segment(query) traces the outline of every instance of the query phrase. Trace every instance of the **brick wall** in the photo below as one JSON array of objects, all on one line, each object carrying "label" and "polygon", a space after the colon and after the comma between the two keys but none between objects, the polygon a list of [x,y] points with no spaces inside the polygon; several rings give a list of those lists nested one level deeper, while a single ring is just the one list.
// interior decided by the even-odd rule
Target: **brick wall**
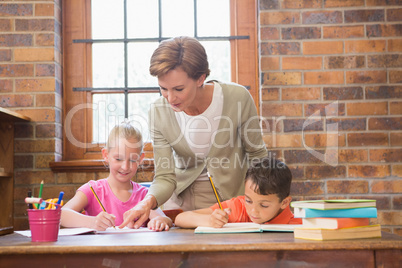
[{"label": "brick wall", "polygon": [[[263,122],[264,138],[271,153],[284,158],[291,167],[295,178],[292,194],[295,199],[353,197],[375,198],[378,202],[380,222],[386,230],[401,234],[402,184],[400,178],[402,174],[401,153],[402,143],[401,120],[402,44],[401,33],[401,5],[399,0],[345,0],[341,1],[329,0],[260,0],[260,42],[261,114],[266,118]],[[61,159],[62,147],[62,102],[61,0],[23,1],[4,1],[0,2],[0,106],[17,111],[32,118],[32,123],[16,125],[15,158],[14,225],[17,230],[29,228],[23,199],[29,189],[37,193],[41,180],[45,181],[46,196],[57,197],[60,190],[64,191],[67,199],[72,197],[77,187],[91,179],[105,178],[106,172],[83,172],[53,173],[49,167],[49,162]],[[325,156],[328,163],[337,158],[338,165],[324,164],[305,148],[310,148]],[[339,131],[326,131],[328,127],[337,123]],[[145,178],[153,178],[148,174],[139,174]],[[338,105],[328,105],[336,101]]]},{"label": "brick wall", "polygon": [[384,230],[402,234],[402,143],[402,1],[360,0],[259,0],[260,44],[261,113],[264,118],[264,139],[273,154],[283,158],[292,169],[295,180],[292,190],[294,200],[317,198],[372,198],[377,200],[379,210],[378,219]]}]

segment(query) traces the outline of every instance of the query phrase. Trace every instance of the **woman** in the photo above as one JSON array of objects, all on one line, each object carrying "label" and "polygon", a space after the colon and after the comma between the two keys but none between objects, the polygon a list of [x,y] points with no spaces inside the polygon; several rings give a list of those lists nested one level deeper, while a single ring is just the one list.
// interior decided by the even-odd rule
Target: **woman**
[{"label": "woman", "polygon": [[267,152],[263,141],[256,108],[249,92],[243,87],[234,83],[229,84],[213,81],[205,82],[210,72],[206,53],[204,48],[195,38],[187,37],[177,37],[161,42],[151,58],[150,71],[151,75],[156,76],[163,96],[152,105],[150,112],[150,126],[154,149],[155,169],[155,178],[145,199],[123,216],[125,220],[120,227],[128,226],[132,228],[138,228],[148,217],[150,210],[162,205],[169,200],[164,209],[180,208],[186,211],[208,207],[217,202],[206,171],[211,175],[221,201],[244,194],[244,178],[250,162],[267,156]]}]

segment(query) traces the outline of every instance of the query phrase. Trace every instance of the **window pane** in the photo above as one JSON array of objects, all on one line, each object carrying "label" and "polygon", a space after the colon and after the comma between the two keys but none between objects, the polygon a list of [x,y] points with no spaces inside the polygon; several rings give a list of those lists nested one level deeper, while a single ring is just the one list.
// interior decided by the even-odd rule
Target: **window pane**
[{"label": "window pane", "polygon": [[120,94],[93,94],[93,128],[92,143],[105,143],[109,133],[112,128],[117,124],[123,122],[124,118],[124,94],[118,93]]},{"label": "window pane", "polygon": [[124,0],[113,0],[112,4],[110,0],[91,0],[92,6],[92,39],[109,39],[124,38]]},{"label": "window pane", "polygon": [[206,80],[210,80],[214,79],[220,81],[224,81],[226,82],[231,81],[231,73],[230,50],[230,41],[203,41],[202,44],[205,47],[208,58],[210,71],[211,71],[210,75]]},{"label": "window pane", "polygon": [[124,87],[124,48],[123,44],[116,44],[112,43],[110,44],[92,44],[92,58],[93,80],[93,87]]},{"label": "window pane", "polygon": [[152,77],[149,72],[150,60],[152,54],[159,44],[160,43],[155,42],[151,43],[128,43],[128,87],[156,87],[158,86],[156,78]]},{"label": "window pane", "polygon": [[143,136],[143,142],[151,141],[149,134],[148,112],[150,108],[150,106],[154,101],[160,97],[160,93],[130,93],[129,96],[129,114],[128,112],[130,122],[134,124],[141,132]]},{"label": "window pane", "polygon": [[197,32],[198,36],[230,36],[230,0],[198,0],[197,3]]},{"label": "window pane", "polygon": [[128,38],[145,38],[158,37],[159,35],[158,3],[158,0],[128,0],[127,3],[127,32]]},{"label": "window pane", "polygon": [[162,37],[188,36],[194,36],[194,12],[193,1],[187,0],[162,0]]}]

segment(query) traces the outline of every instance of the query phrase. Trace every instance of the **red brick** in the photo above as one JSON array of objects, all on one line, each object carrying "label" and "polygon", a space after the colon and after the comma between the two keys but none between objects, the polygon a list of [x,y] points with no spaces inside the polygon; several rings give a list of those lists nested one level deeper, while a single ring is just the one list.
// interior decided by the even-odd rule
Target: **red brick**
[{"label": "red brick", "polygon": [[279,38],[279,33],[278,28],[272,27],[262,27],[260,31],[261,36],[261,40],[278,40]]},{"label": "red brick", "polygon": [[402,132],[394,133],[392,133],[394,132],[390,133],[390,145],[393,146],[402,146]]},{"label": "red brick", "polygon": [[386,83],[387,81],[387,73],[384,69],[384,71],[347,71],[346,74],[346,83],[351,84],[362,84],[368,83],[366,84],[375,83]]},{"label": "red brick", "polygon": [[260,24],[261,26],[265,25],[286,24],[299,24],[300,22],[300,17],[299,12],[260,12]]},{"label": "red brick", "polygon": [[265,116],[302,116],[302,104],[286,103],[265,103],[262,110],[262,115]]},{"label": "red brick", "polygon": [[390,114],[393,115],[401,115],[402,113],[402,102],[390,102]]},{"label": "red brick", "polygon": [[58,30],[55,26],[55,20],[53,19],[16,19],[15,22],[15,27],[16,31],[37,32],[44,32],[42,31],[54,32],[59,33]]},{"label": "red brick", "polygon": [[278,134],[274,136],[273,137],[272,147],[283,148],[294,148],[301,147],[302,143],[302,136],[299,134]]},{"label": "red brick", "polygon": [[330,56],[328,57],[324,57],[324,63],[325,69],[344,69],[361,68],[365,67],[365,57],[363,56]]},{"label": "red brick", "polygon": [[315,196],[324,194],[325,185],[323,182],[317,181],[310,181],[306,182],[292,182],[291,189],[290,194],[291,192],[291,196],[295,196],[299,195],[304,196],[308,196],[310,195]]},{"label": "red brick", "polygon": [[5,61],[11,61],[11,49],[0,49],[0,62]]},{"label": "red brick", "polygon": [[380,178],[382,177],[386,177],[390,175],[390,166],[388,165],[349,165],[348,169],[348,173],[349,177],[355,177],[372,178],[376,177]]},{"label": "red brick", "polygon": [[[35,75],[38,76],[50,76],[55,77],[56,75],[56,68],[55,64],[36,64],[36,71]],[[56,77],[59,78],[61,77]]]},{"label": "red brick", "polygon": [[347,114],[352,116],[357,115],[387,115],[388,113],[388,103],[386,102],[366,102],[364,103],[347,103]]},{"label": "red brick", "polygon": [[389,73],[389,82],[392,83],[402,83],[402,70],[390,70]]},{"label": "red brick", "polygon": [[278,0],[261,0],[259,3],[260,10],[279,9],[277,8],[279,8],[279,4]]},{"label": "red brick", "polygon": [[354,180],[350,180],[350,179],[346,181],[344,180],[330,180],[326,182],[327,184],[327,192],[330,194],[359,194],[368,193],[369,191],[369,186],[368,181]]},{"label": "red brick", "polygon": [[304,166],[299,166],[295,165],[297,166],[288,166],[292,174],[293,181],[299,179],[304,179],[305,175],[304,177]]},{"label": "red brick", "polygon": [[9,79],[0,79],[0,93],[5,93],[12,92],[13,90],[13,80]]},{"label": "red brick", "polygon": [[359,53],[378,52],[385,52],[386,42],[385,40],[348,40],[346,41],[345,42],[345,52],[348,53]]},{"label": "red brick", "polygon": [[312,179],[333,178],[345,178],[346,176],[346,167],[344,166],[338,166],[334,167],[330,166],[307,166],[306,169],[306,178],[308,179]]},{"label": "red brick", "polygon": [[55,91],[55,79],[51,78],[52,79],[20,79],[16,80],[16,91],[19,92],[38,92]]},{"label": "red brick", "polygon": [[392,175],[399,177],[402,177],[402,165],[393,165],[392,168]]},{"label": "red brick", "polygon": [[304,135],[304,141],[306,145],[313,148],[322,147],[344,147],[346,144],[345,134],[335,134],[327,133],[325,134],[308,134]]},{"label": "red brick", "polygon": [[382,9],[367,9],[363,10],[345,10],[344,13],[345,19],[345,23],[362,22],[379,22],[384,21],[384,10]]},{"label": "red brick", "polygon": [[402,212],[398,211],[378,211],[378,222],[382,225],[400,225],[401,223],[402,216]]},{"label": "red brick", "polygon": [[279,100],[279,88],[264,88],[262,89],[261,90],[261,100],[264,101],[268,101]]},{"label": "red brick", "polygon": [[391,39],[387,40],[388,42],[388,52],[402,52],[402,39]]},{"label": "red brick", "polygon": [[278,70],[279,70],[280,67],[279,62],[279,57],[261,57],[261,71]]},{"label": "red brick", "polygon": [[302,23],[305,24],[329,24],[342,23],[343,20],[341,11],[307,11],[302,13]]},{"label": "red brick", "polygon": [[[277,117],[269,118],[266,117],[261,120],[262,130],[265,133],[277,133],[282,131],[282,123],[281,118],[275,118]],[[261,105],[264,106],[264,105],[265,104]]]},{"label": "red brick", "polygon": [[8,32],[12,30],[12,20],[10,19],[0,19],[0,32]]},{"label": "red brick", "polygon": [[321,8],[322,6],[321,0],[282,0],[282,5],[281,7],[285,9],[296,9],[315,8]]},{"label": "red brick", "polygon": [[28,123],[24,123],[22,124],[16,124],[15,127],[14,131],[15,137],[16,140],[21,138],[25,139],[26,138],[34,138],[33,131],[34,133],[32,124]]},{"label": "red brick", "polygon": [[33,8],[32,4],[1,4],[0,7],[0,17],[17,16],[32,16],[33,14]]},{"label": "red brick", "polygon": [[321,95],[319,87],[302,87],[298,88],[282,88],[282,100],[319,100]]},{"label": "red brick", "polygon": [[[322,163],[321,161],[308,151],[306,150],[284,150],[284,154],[286,163],[293,164],[297,163],[314,164]],[[317,152],[324,155],[324,151],[320,150],[319,150],[315,152]]]},{"label": "red brick", "polygon": [[342,84],[344,83],[344,79],[343,72],[341,71],[330,71],[326,72],[305,72],[304,75],[304,81],[306,85],[317,85],[321,84],[325,85],[336,84]]},{"label": "red brick", "polygon": [[390,6],[394,5],[398,5],[400,4],[400,0],[370,0],[366,0],[366,5],[369,6],[383,6],[390,5]]},{"label": "red brick", "polygon": [[363,97],[363,92],[362,87],[324,87],[323,90],[324,100],[349,100],[362,99]]},{"label": "red brick", "polygon": [[14,49],[14,60],[18,62],[18,61],[22,61],[24,62],[28,61],[33,62],[54,61],[55,59],[55,53],[54,48],[17,48],[19,49]]},{"label": "red brick", "polygon": [[393,181],[377,181],[372,183],[371,187],[371,191],[374,193],[402,193],[402,180],[397,180]]},{"label": "red brick", "polygon": [[284,132],[305,131],[322,131],[323,129],[323,121],[318,118],[313,118],[308,120],[300,119],[287,119],[283,120],[284,130]]},{"label": "red brick", "polygon": [[309,39],[317,39],[321,38],[321,28],[319,27],[290,27],[288,28],[282,28],[281,33],[282,39],[285,40],[299,40],[304,39],[302,40]]},{"label": "red brick", "polygon": [[261,43],[261,54],[264,55],[299,55],[300,53],[300,45],[299,43],[291,42],[278,42],[274,43],[270,42],[272,43]]},{"label": "red brick", "polygon": [[337,126],[339,131],[353,131],[366,130],[366,119],[364,118],[354,118],[340,119],[336,118],[338,119],[326,119],[326,124],[327,126],[331,124],[338,124],[338,126]]},{"label": "red brick", "polygon": [[267,72],[269,73],[264,73],[263,81],[263,85],[300,85],[301,83],[301,73],[299,72]]},{"label": "red brick", "polygon": [[315,103],[313,104],[306,104],[304,105],[305,115],[306,117],[314,115],[315,116],[341,116],[345,115],[345,104],[343,103],[334,104],[326,103]]},{"label": "red brick", "polygon": [[32,46],[33,42],[33,38],[32,34],[0,34],[0,47],[17,47],[22,46],[27,47]]},{"label": "red brick", "polygon": [[41,34],[36,34],[35,43],[36,46],[54,46],[55,44],[55,35],[52,33],[46,34],[48,33],[39,33]]},{"label": "red brick", "polygon": [[366,87],[366,99],[385,99],[398,98],[402,98],[402,86],[375,86],[373,87]]},{"label": "red brick", "polygon": [[303,54],[305,55],[309,55],[330,54],[338,54],[343,53],[343,42],[341,41],[318,41],[320,42],[315,41],[313,42],[309,41],[307,42],[303,42]]},{"label": "red brick", "polygon": [[402,67],[402,56],[398,54],[388,54],[386,55],[368,55],[367,58],[367,64],[369,68],[391,68]]},{"label": "red brick", "polygon": [[402,149],[371,149],[370,152],[370,161],[375,162],[402,162]]},{"label": "red brick", "polygon": [[368,158],[368,152],[367,150],[357,149],[340,149],[338,153],[338,158],[339,162],[344,163],[367,162]]},{"label": "red brick", "polygon": [[46,168],[50,168],[49,163],[55,161],[55,155],[53,154],[48,154],[42,155],[40,154],[36,154],[35,159],[35,168],[38,169]]},{"label": "red brick", "polygon": [[25,109],[21,110],[17,110],[16,112],[20,113],[23,115],[30,117],[32,121],[41,122],[55,122],[56,116],[56,111],[53,109]]},{"label": "red brick", "polygon": [[364,6],[364,0],[328,0],[324,1],[324,6],[325,8],[344,7],[353,7]]},{"label": "red brick", "polygon": [[369,130],[402,130],[402,117],[388,117],[386,118],[369,118],[368,125],[369,123]]},{"label": "red brick", "polygon": [[322,58],[320,57],[283,57],[282,60],[282,69],[285,70],[293,69],[300,70],[306,70],[321,69],[322,67]]},{"label": "red brick", "polygon": [[15,143],[15,147],[14,149],[16,153],[28,153],[47,152],[56,152],[54,151],[60,152],[60,151],[56,149],[57,144],[55,139],[47,139],[45,140],[16,140]]},{"label": "red brick", "polygon": [[29,107],[33,106],[33,100],[31,95],[21,94],[15,94],[11,95],[0,95],[0,107]]},{"label": "red brick", "polygon": [[402,24],[377,24],[375,25],[367,25],[366,28],[366,36],[370,38],[371,37],[397,37],[402,35]]},{"label": "red brick", "polygon": [[389,143],[388,138],[388,134],[386,133],[348,133],[347,136],[348,142],[348,146],[387,146]]},{"label": "red brick", "polygon": [[338,38],[342,39],[347,38],[351,38],[364,37],[365,32],[364,31],[364,27],[363,25],[360,25],[356,26],[323,26],[323,38],[327,39],[328,38]]},{"label": "red brick", "polygon": [[49,4],[45,3],[47,4],[35,4],[35,16],[54,16],[54,12],[55,8],[54,9],[54,4]]},{"label": "red brick", "polygon": [[387,9],[387,21],[402,21],[402,8],[398,8],[396,9]]}]

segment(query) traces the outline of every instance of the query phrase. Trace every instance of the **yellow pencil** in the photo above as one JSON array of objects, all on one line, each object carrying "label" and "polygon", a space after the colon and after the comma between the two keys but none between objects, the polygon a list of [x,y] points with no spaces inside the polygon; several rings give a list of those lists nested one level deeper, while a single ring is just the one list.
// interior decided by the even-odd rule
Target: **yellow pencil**
[{"label": "yellow pencil", "polygon": [[[96,199],[104,212],[107,212],[103,205],[98,197],[96,193],[92,187],[92,186],[88,181],[88,183],[90,186],[90,188]],[[112,227],[115,228],[115,226]]]},{"label": "yellow pencil", "polygon": [[223,210],[223,208],[219,199],[219,196],[218,195],[215,187],[211,176],[210,175],[208,171],[207,170],[207,174],[209,178],[211,184],[214,191],[214,193],[216,197],[218,203],[221,210]]}]

